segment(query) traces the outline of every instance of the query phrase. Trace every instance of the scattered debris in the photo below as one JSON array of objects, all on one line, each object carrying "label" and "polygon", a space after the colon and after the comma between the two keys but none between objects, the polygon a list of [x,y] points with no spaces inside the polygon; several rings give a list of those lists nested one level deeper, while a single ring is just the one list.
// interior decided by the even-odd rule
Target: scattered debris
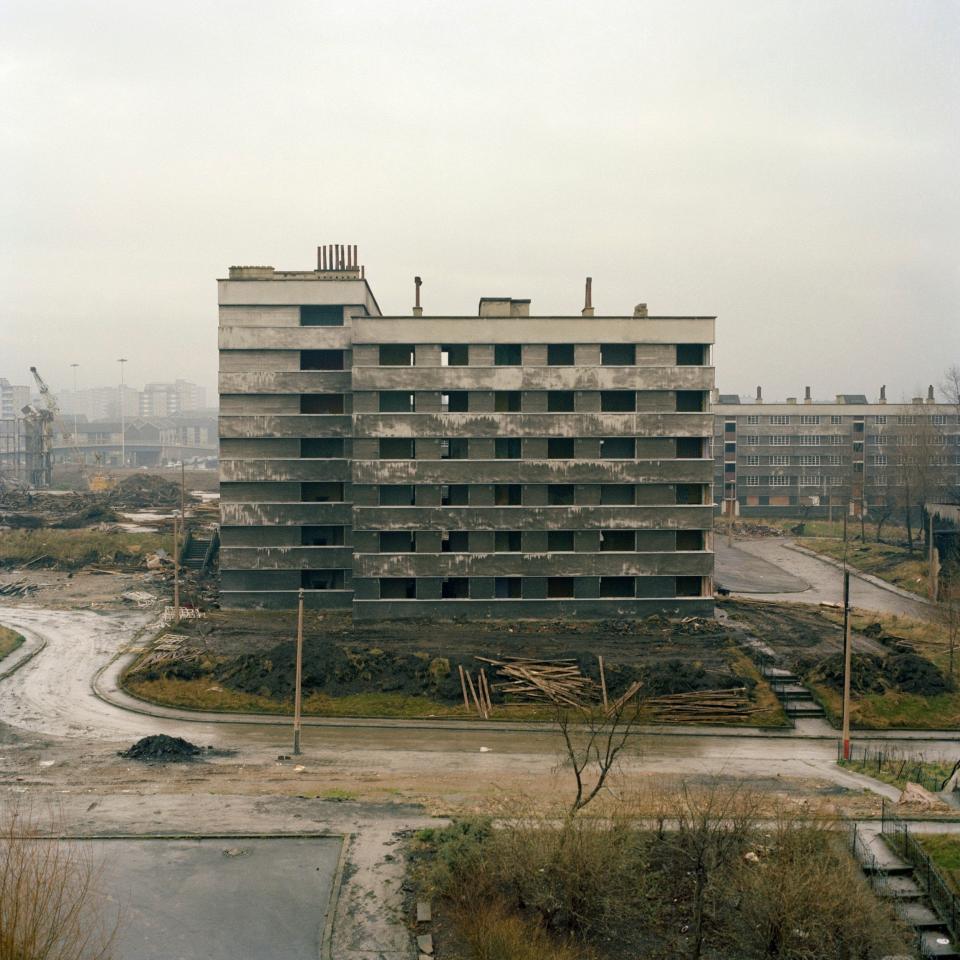
[{"label": "scattered debris", "polygon": [[180,762],[188,761],[203,752],[201,748],[182,738],[161,734],[144,737],[126,751],[121,751],[118,755],[127,759],[133,759],[145,761]]},{"label": "scattered debris", "polygon": [[[564,703],[571,706],[581,706],[586,701],[597,700],[597,686],[592,679],[583,675],[575,658],[551,661],[520,657],[506,657],[499,659],[475,657],[480,661],[497,667],[497,675],[506,679],[501,682],[493,684],[493,688],[508,696],[517,697],[521,699]],[[481,678],[486,676],[481,670]]]},{"label": "scattered debris", "polygon": [[120,594],[123,600],[135,604],[141,608],[147,607],[152,605],[159,599],[154,595],[144,591],[128,591]]},{"label": "scattered debris", "polygon": [[26,579],[22,579],[4,584],[0,584],[0,596],[6,596],[27,597],[32,592],[39,590],[42,585],[33,583],[28,583]]},{"label": "scattered debris", "polygon": [[916,783],[908,782],[904,788],[897,802],[897,806],[910,806],[916,809],[928,810],[941,808],[947,806],[944,800]]}]

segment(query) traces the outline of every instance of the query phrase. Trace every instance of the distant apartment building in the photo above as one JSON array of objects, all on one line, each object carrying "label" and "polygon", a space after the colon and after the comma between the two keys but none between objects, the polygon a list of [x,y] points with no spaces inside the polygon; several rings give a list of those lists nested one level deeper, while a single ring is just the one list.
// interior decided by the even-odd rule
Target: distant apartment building
[{"label": "distant apartment building", "polygon": [[30,386],[13,384],[5,378],[0,378],[0,420],[11,420],[20,418],[22,414],[22,408],[30,402]]},{"label": "distant apartment building", "polygon": [[719,508],[746,516],[840,516],[842,511],[876,513],[893,508],[909,486],[926,485],[929,498],[960,487],[960,425],[956,406],[936,402],[932,385],[926,395],[905,403],[887,403],[884,387],[875,403],[862,394],[840,394],[832,401],[814,401],[808,386],[804,400],[764,401],[759,387],[755,399],[746,401],[735,395],[720,395],[714,405],[714,500]]},{"label": "distant apartment building", "polygon": [[531,316],[529,300],[482,298],[476,316],[425,316],[418,297],[412,316],[383,316],[352,248],[322,248],[316,271],[283,271],[268,267],[233,267],[219,285],[221,513],[221,601],[224,606],[291,607],[301,588],[312,607],[351,607],[355,617],[419,617],[630,616],[662,611],[712,614],[711,414],[713,317],[648,316],[643,305],[631,315],[596,316],[590,302],[575,316]]},{"label": "distant apartment building", "polygon": [[139,394],[139,415],[145,417],[164,417],[201,410],[205,407],[206,391],[204,387],[178,378],[174,383],[148,383]]},{"label": "distant apartment building", "polygon": [[134,388],[126,385],[122,386],[88,388],[72,391],[60,391],[56,395],[60,412],[65,415],[83,417],[91,421],[100,421],[110,419],[119,419],[121,415],[121,406],[124,418],[133,418],[140,415],[140,392]]}]

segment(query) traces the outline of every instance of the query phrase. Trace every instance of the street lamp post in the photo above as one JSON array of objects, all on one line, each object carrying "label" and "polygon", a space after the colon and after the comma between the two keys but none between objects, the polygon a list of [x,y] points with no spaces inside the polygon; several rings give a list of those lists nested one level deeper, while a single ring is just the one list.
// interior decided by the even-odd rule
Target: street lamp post
[{"label": "street lamp post", "polygon": [[78,437],[78,403],[79,401],[78,394],[77,370],[79,363],[70,363],[73,370],[73,396],[74,414],[73,418],[74,422],[73,439],[74,446],[77,452],[78,460],[81,459]]},{"label": "street lamp post", "polygon": [[127,361],[127,358],[119,358],[118,362],[120,365],[120,381],[119,402],[121,441],[121,467],[126,467],[125,446],[125,429],[124,406],[124,365]]}]

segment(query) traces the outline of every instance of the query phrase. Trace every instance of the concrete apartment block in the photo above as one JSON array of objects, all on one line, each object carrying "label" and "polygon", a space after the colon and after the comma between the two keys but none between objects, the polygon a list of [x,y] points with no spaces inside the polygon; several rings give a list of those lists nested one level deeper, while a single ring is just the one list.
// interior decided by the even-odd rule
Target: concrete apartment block
[{"label": "concrete apartment block", "polygon": [[759,386],[755,400],[742,400],[738,395],[719,395],[714,405],[714,498],[719,509],[748,517],[778,516],[839,517],[844,511],[858,516],[862,504],[868,515],[900,499],[904,475],[903,458],[921,455],[930,461],[926,475],[933,486],[948,489],[960,485],[960,418],[954,405],[936,402],[932,385],[925,397],[914,398],[908,403],[888,403],[882,387],[878,401],[870,403],[863,394],[838,394],[833,401],[814,401],[808,386],[803,400],[764,401]]},{"label": "concrete apartment block", "polygon": [[[234,268],[220,287],[221,408],[222,600],[225,606],[292,606],[302,585],[312,606],[351,606],[355,618],[435,617],[636,616],[662,610],[709,615],[712,611],[711,456],[714,318],[633,316],[595,317],[589,301],[580,316],[530,317],[530,301],[485,297],[476,317],[424,316],[418,302],[413,316],[383,317],[360,271],[327,253],[326,269],[295,274],[264,268]],[[322,314],[332,325],[303,326]]]}]

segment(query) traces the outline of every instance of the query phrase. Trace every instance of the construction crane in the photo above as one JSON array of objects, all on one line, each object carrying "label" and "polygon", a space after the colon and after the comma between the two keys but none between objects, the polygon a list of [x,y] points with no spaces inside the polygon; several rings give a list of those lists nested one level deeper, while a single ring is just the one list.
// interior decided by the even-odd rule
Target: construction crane
[{"label": "construction crane", "polygon": [[54,422],[59,413],[59,408],[55,397],[35,367],[29,367],[39,391],[42,407],[30,404],[22,408],[26,431],[26,462],[28,482],[34,487],[39,489],[52,487]]}]

